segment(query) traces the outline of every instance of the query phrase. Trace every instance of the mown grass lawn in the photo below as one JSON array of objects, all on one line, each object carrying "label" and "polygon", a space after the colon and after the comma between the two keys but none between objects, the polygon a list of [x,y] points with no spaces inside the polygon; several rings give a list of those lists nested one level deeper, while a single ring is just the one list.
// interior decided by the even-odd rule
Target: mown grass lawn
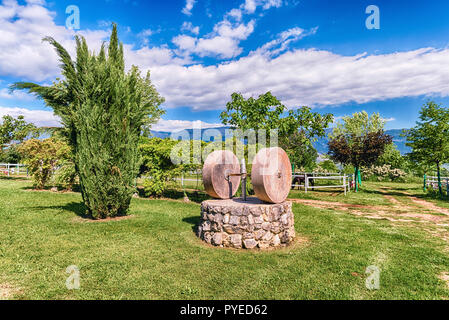
[{"label": "mown grass lawn", "polygon": [[[367,219],[340,212],[294,204],[298,243],[280,251],[261,252],[211,248],[195,237],[193,229],[199,218],[200,204],[170,200],[132,199],[131,218],[116,221],[102,222],[88,222],[79,216],[83,211],[80,194],[74,193],[34,192],[27,181],[2,179],[0,183],[0,286],[8,288],[13,299],[448,299],[449,287],[439,276],[444,272],[449,272],[449,253],[447,241],[431,235],[417,224],[399,224],[388,221]],[[390,206],[377,190],[381,185],[373,183],[364,185],[367,191],[345,197],[327,192],[317,192],[306,195],[294,191],[292,196],[371,204]],[[65,284],[67,276],[66,268],[71,265],[77,265],[81,274],[81,290],[68,290]],[[366,267],[376,265],[381,269],[379,290],[369,290],[365,287]],[[420,190],[418,185],[381,184],[393,188],[405,187],[411,190]],[[400,193],[394,197],[401,199]]]}]

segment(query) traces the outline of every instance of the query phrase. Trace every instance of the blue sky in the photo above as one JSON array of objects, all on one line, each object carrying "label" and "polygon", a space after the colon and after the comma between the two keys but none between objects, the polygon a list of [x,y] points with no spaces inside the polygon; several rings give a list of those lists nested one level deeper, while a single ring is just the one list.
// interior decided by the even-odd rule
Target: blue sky
[{"label": "blue sky", "polygon": [[[155,85],[167,101],[164,106],[166,114],[155,129],[171,131],[191,127],[194,121],[202,121],[204,126],[214,127],[220,123],[219,115],[233,91],[239,91],[247,97],[271,91],[290,108],[309,105],[319,112],[330,112],[339,117],[358,111],[379,112],[388,121],[387,128],[404,128],[413,126],[423,103],[430,98],[449,107],[449,5],[448,1],[312,0],[230,0],[224,1],[202,0],[154,1],[112,0],[82,1],[2,0],[0,7],[0,114],[23,114],[36,124],[53,125],[58,121],[42,103],[22,93],[9,94],[7,86],[16,81],[31,81],[48,84],[58,76],[57,58],[50,48],[39,40],[44,36],[51,35],[72,51],[75,32],[85,36],[92,49],[96,50],[109,34],[112,21],[119,24],[119,35],[125,46],[127,65],[137,64],[142,70],[150,70]],[[66,7],[76,4],[80,11],[80,29],[74,31],[66,28]],[[365,12],[368,5],[377,5],[380,15],[380,29],[367,29],[365,22],[370,15]]]}]

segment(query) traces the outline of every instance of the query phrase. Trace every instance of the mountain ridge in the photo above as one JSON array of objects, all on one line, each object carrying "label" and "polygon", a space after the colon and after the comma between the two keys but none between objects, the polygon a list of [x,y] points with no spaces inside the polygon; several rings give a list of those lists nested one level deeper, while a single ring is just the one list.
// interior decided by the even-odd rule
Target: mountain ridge
[{"label": "mountain ridge", "polygon": [[[406,138],[401,136],[401,135],[405,129],[392,129],[384,131],[393,137],[393,141],[402,155],[408,153],[412,150],[405,145],[406,141]],[[326,137],[318,138],[317,141],[313,142],[313,145],[320,154],[327,154],[328,150],[327,144],[329,140],[328,135],[332,132],[332,128],[328,128],[326,131]],[[172,133],[171,132],[159,131],[151,131],[152,137],[163,138],[167,138],[171,137]],[[222,126],[224,127],[213,128],[219,131],[223,138],[224,137],[226,129],[230,129],[230,127]],[[210,129],[201,129],[201,134],[202,140],[208,142],[213,141],[213,139],[204,139],[204,132]],[[193,129],[187,129],[190,138],[194,137],[193,136]],[[173,133],[175,136],[179,137],[183,131],[178,131]]]}]

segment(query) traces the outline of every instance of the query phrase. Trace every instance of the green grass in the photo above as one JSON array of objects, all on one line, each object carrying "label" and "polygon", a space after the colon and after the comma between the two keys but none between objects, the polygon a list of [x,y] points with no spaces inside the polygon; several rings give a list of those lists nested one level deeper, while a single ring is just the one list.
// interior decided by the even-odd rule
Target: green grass
[{"label": "green grass", "polygon": [[[31,191],[29,181],[3,178],[0,182],[0,285],[5,282],[18,289],[15,299],[440,299],[449,297],[449,288],[437,277],[441,272],[449,271],[449,257],[447,242],[431,236],[417,225],[401,225],[382,220],[370,220],[346,214],[294,204],[297,236],[302,240],[287,249],[266,252],[223,249],[207,246],[194,235],[193,228],[198,221],[200,208],[198,203],[184,203],[180,201],[133,199],[130,219],[105,222],[86,222],[80,216],[84,210],[78,193],[57,194]],[[313,192],[308,194],[293,192],[292,196],[305,197],[354,203],[385,204],[383,196],[375,191],[384,184],[369,183],[365,185],[366,191],[346,197],[328,192]],[[365,270],[370,265],[377,265],[381,270],[380,289],[371,291],[365,288]],[[81,273],[81,290],[67,290],[64,284],[68,275],[64,272],[69,265],[77,265]],[[405,187],[418,190],[420,186],[387,184],[393,188]]]}]

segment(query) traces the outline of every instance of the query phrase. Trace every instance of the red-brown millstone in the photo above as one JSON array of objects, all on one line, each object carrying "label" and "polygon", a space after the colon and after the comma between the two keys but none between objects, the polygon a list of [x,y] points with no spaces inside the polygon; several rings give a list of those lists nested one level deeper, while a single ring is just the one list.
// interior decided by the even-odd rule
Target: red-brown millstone
[{"label": "red-brown millstone", "polygon": [[234,153],[227,151],[216,151],[211,153],[207,158],[203,167],[203,182],[205,190],[211,197],[218,199],[230,199],[230,190],[229,183],[227,179],[229,177],[232,185],[232,196],[234,196],[237,191],[240,184],[241,176],[229,176],[231,174],[240,174],[240,165],[238,159]]},{"label": "red-brown millstone", "polygon": [[283,203],[287,198],[291,188],[292,176],[292,167],[287,153],[281,148],[276,147],[274,148],[268,148],[260,150],[253,160],[251,179],[254,191],[257,197],[262,200],[269,203]]}]

